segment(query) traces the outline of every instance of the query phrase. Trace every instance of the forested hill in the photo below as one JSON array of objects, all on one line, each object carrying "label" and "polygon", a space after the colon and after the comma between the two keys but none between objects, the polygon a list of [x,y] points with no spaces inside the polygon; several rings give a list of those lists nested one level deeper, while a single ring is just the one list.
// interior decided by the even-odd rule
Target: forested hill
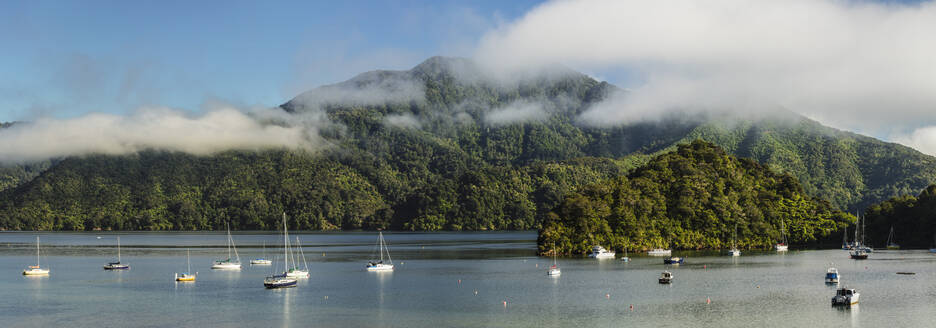
[{"label": "forested hill", "polygon": [[722,249],[730,247],[736,228],[738,248],[768,248],[780,241],[781,227],[785,227],[789,242],[800,245],[814,243],[854,222],[855,217],[835,209],[825,201],[807,196],[793,176],[776,173],[751,160],[735,158],[714,145],[700,140],[681,146],[675,151],[658,156],[629,175],[587,186],[565,198],[557,208],[548,214],[538,237],[540,253],[585,254],[594,244],[616,249],[645,250],[653,248],[696,249]]},{"label": "forested hill", "polygon": [[217,229],[229,220],[235,229],[275,229],[283,211],[288,214],[292,229],[353,229],[462,230],[531,229],[540,227],[542,218],[576,188],[624,174],[656,155],[697,139],[707,140],[739,156],[753,158],[771,168],[798,177],[807,195],[825,198],[838,208],[851,210],[901,194],[916,193],[936,180],[936,160],[909,148],[829,128],[791,113],[746,117],[728,114],[675,115],[658,120],[603,127],[584,125],[579,116],[613,92],[622,92],[616,87],[567,69],[523,74],[510,80],[493,79],[468,59],[434,57],[407,71],[368,71],[348,81],[307,91],[281,106],[300,120],[310,118],[326,122],[315,127],[334,146],[315,152],[291,152],[276,150],[261,152],[227,152],[208,157],[153,151],[125,156],[95,155],[62,159],[32,181],[19,180],[0,194],[0,229]]},{"label": "forested hill", "polygon": [[899,196],[869,207],[865,213],[867,235],[864,242],[876,247],[886,247],[889,232],[893,227],[894,233],[893,241],[903,248],[936,248],[936,185],[931,185],[916,196],[910,195]]}]

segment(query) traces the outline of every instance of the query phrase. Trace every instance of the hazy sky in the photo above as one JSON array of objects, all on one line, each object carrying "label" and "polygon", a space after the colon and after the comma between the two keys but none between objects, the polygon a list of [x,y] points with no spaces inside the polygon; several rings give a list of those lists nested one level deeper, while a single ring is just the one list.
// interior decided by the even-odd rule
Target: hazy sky
[{"label": "hazy sky", "polygon": [[[0,151],[27,152],[35,148],[25,144],[16,149],[2,149],[5,141],[42,139],[70,141],[76,147],[84,141],[56,131],[85,131],[89,123],[102,128],[100,149],[132,150],[152,145],[147,138],[114,148],[108,141],[130,139],[137,130],[152,131],[152,135],[172,136],[188,128],[233,123],[243,131],[216,131],[233,137],[209,141],[204,148],[244,143],[236,135],[253,135],[267,142],[244,144],[247,148],[287,144],[313,131],[275,130],[249,125],[237,113],[275,106],[314,86],[342,81],[362,72],[377,69],[407,69],[434,55],[471,57],[502,71],[538,65],[561,64],[632,90],[628,96],[601,104],[584,114],[585,121],[615,124],[648,117],[675,108],[762,110],[788,109],[836,127],[906,144],[936,155],[936,41],[936,3],[929,1],[819,0],[670,0],[488,1],[0,1],[0,121],[24,120],[38,122],[32,132],[23,129],[0,134]],[[543,112],[525,103],[500,112],[506,121]],[[175,126],[159,131],[160,122],[142,122],[155,113],[168,116]],[[391,124],[419,127],[408,117],[398,117]],[[156,147],[178,149],[186,141],[152,144]],[[37,158],[62,151],[52,149],[22,158]]]}]

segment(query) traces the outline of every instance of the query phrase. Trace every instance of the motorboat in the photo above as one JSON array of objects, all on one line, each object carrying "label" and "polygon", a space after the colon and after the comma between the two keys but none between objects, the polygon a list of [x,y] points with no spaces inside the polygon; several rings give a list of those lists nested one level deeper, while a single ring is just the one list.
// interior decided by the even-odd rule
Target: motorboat
[{"label": "motorboat", "polygon": [[663,260],[664,264],[669,264],[676,265],[684,263],[685,259],[680,257],[671,257]]},{"label": "motorboat", "polygon": [[831,304],[834,306],[840,305],[843,306],[848,306],[858,304],[860,295],[855,289],[847,288],[841,288],[836,290],[836,294],[831,300]]},{"label": "motorboat", "polygon": [[607,251],[604,247],[597,245],[593,247],[592,252],[587,256],[591,258],[601,259],[614,258],[615,256],[615,252]]},{"label": "motorboat", "polygon": [[868,253],[861,248],[859,246],[859,248],[855,250],[850,252],[850,258],[853,259],[859,260],[863,260],[868,258]]},{"label": "motorboat", "polygon": [[650,256],[671,256],[672,252],[673,251],[669,249],[655,248],[657,249],[652,249],[646,253]]},{"label": "motorboat", "polygon": [[829,267],[825,276],[825,282],[831,284],[835,284],[839,283],[840,276],[838,271],[835,267]]},{"label": "motorboat", "polygon": [[673,275],[671,272],[667,271],[663,271],[658,281],[661,284],[671,284],[671,283],[673,279]]}]

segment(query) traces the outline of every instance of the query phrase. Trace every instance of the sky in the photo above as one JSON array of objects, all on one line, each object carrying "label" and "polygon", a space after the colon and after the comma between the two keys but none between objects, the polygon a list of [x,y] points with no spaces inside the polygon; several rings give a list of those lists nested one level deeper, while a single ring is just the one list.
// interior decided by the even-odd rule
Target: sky
[{"label": "sky", "polygon": [[[786,108],[828,125],[904,144],[936,156],[936,42],[930,41],[936,28],[936,5],[933,1],[855,0],[691,0],[413,1],[10,1],[0,2],[0,121],[36,121],[34,128],[0,132],[0,161],[30,159],[87,152],[123,153],[149,147],[204,153],[227,147],[252,149],[287,144],[317,144],[314,130],[327,123],[320,117],[302,117],[305,127],[289,126],[281,129],[247,121],[243,113],[252,112],[272,122],[296,121],[265,110],[317,86],[343,81],[359,73],[377,69],[407,69],[434,55],[467,57],[508,76],[510,72],[560,64],[628,89],[628,95],[615,97],[583,113],[582,120],[599,126],[651,119],[667,111],[724,109],[759,113]],[[172,138],[194,129],[206,131],[204,145],[191,145],[193,139]],[[37,153],[31,139],[60,145]],[[520,104],[525,117],[544,111],[530,104]],[[411,117],[401,117],[398,123],[418,127]],[[83,134],[90,127],[103,131],[91,138]],[[140,137],[138,131],[146,131],[152,138]]]}]

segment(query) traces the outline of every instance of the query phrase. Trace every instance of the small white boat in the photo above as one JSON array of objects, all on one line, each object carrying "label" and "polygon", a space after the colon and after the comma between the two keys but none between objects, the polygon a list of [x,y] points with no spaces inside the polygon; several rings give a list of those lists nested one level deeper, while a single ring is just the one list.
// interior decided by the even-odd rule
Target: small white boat
[{"label": "small white boat", "polygon": [[646,253],[650,256],[671,256],[672,254],[672,250],[668,249],[656,248],[657,249],[652,249]]},{"label": "small white boat", "polygon": [[624,256],[619,259],[623,262],[630,262],[630,258],[628,256],[626,246],[624,249]]},{"label": "small white boat", "polygon": [[118,257],[116,262],[110,262],[106,265],[103,266],[103,269],[108,270],[126,270],[130,269],[130,265],[121,263],[120,242],[120,238],[118,235],[117,240],[117,248],[118,252],[117,253]]},{"label": "small white boat", "polygon": [[784,220],[781,219],[781,231],[780,229],[781,236],[781,240],[779,243],[775,244],[775,250],[779,252],[783,252],[788,251],[789,246],[787,244],[785,229]]},{"label": "small white boat", "polygon": [[591,258],[602,259],[614,258],[616,253],[606,250],[604,247],[596,245],[595,247],[594,245],[592,252],[587,256]]},{"label": "small white boat", "polygon": [[831,302],[833,306],[840,305],[848,306],[858,304],[860,295],[855,289],[845,288],[841,288],[836,291],[836,295],[832,298]]},{"label": "small white boat", "polygon": [[830,267],[827,271],[825,278],[825,282],[831,284],[835,284],[839,283],[840,276],[838,271],[835,267]]},{"label": "small white boat", "polygon": [[669,284],[671,283],[673,279],[673,275],[671,272],[667,271],[663,271],[658,281],[661,284]]},{"label": "small white boat", "polygon": [[194,274],[190,274],[191,270],[190,261],[190,253],[187,248],[187,265],[188,271],[181,273],[175,273],[174,280],[178,282],[194,282],[197,276],[197,272]]},{"label": "small white boat", "polygon": [[[379,232],[378,243],[379,260],[375,260],[369,261],[365,268],[367,271],[382,272],[389,271],[393,271],[394,267],[392,263],[392,259],[390,256],[389,251],[385,244],[385,241],[382,235],[382,232]],[[386,258],[389,263],[384,263],[384,253],[386,253]]]},{"label": "small white boat", "polygon": [[45,269],[41,268],[40,264],[39,245],[39,238],[37,235],[36,239],[37,259],[37,264],[34,266],[28,266],[28,268],[24,270],[22,274],[25,275],[30,276],[49,275],[50,271],[49,269]]},{"label": "small white boat", "polygon": [[265,243],[264,241],[262,248],[263,246],[263,254],[260,258],[252,259],[250,262],[251,265],[270,265],[272,264],[272,260],[265,259]]},{"label": "small white boat", "polygon": [[737,230],[737,225],[736,223],[732,241],[732,247],[729,251],[730,255],[734,257],[739,256],[741,255],[741,251],[737,248],[736,242]]},{"label": "small white boat", "polygon": [[[216,260],[211,268],[219,270],[241,270],[241,264],[239,256],[236,249],[236,245],[234,245],[234,242],[230,232],[229,225],[227,225],[227,234],[228,258],[224,260]],[[232,259],[232,248],[234,257]]]},{"label": "small white boat", "polygon": [[550,276],[557,276],[561,275],[561,271],[557,263],[557,252],[554,245],[552,252],[553,252],[553,264],[547,271],[547,275]]},{"label": "small white boat", "polygon": [[[302,259],[304,264],[304,268],[300,268],[298,265],[298,261],[293,261],[294,266],[288,270],[287,270],[286,274],[288,277],[299,278],[307,278],[310,276],[308,266],[303,253],[298,235],[296,238],[296,246],[299,250],[299,255]],[[289,254],[292,255],[292,249]]]}]

